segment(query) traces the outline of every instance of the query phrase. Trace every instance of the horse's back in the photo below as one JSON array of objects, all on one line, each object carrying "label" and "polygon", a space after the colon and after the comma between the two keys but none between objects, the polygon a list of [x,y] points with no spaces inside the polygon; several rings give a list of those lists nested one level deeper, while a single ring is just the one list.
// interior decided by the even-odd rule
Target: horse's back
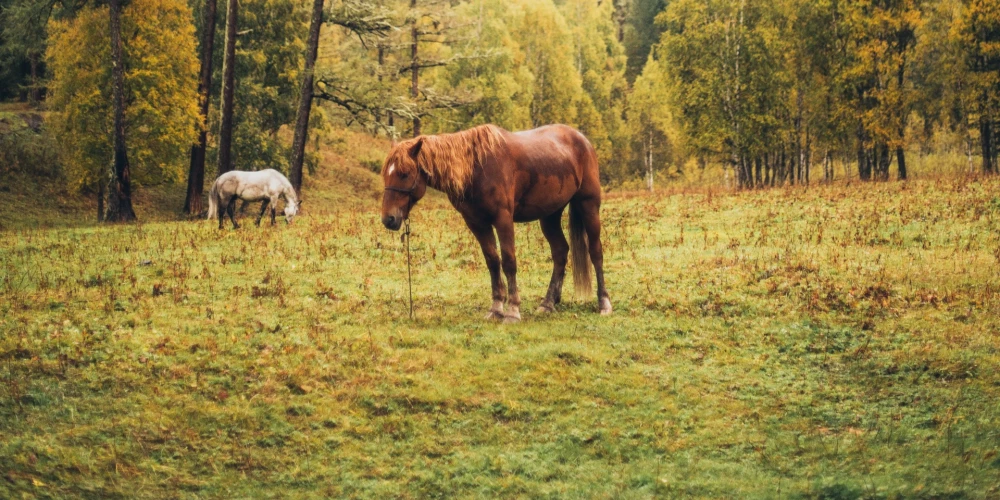
[{"label": "horse's back", "polygon": [[507,139],[507,147],[512,159],[508,168],[513,169],[512,176],[514,186],[515,218],[520,221],[535,220],[563,207],[573,198],[579,196],[601,196],[596,155],[592,146],[583,134],[571,127],[564,125],[549,125],[530,130],[510,133]]},{"label": "horse's back", "polygon": [[271,169],[256,171],[231,171],[220,175],[216,181],[221,193],[238,195],[242,199],[249,201],[255,201],[276,196],[291,186],[287,178],[277,170]]},{"label": "horse's back", "polygon": [[522,168],[528,169],[569,170],[575,171],[581,178],[585,169],[597,167],[593,148],[589,141],[581,132],[567,125],[555,124],[524,131],[515,132],[511,134],[514,139],[512,153],[522,164]]}]

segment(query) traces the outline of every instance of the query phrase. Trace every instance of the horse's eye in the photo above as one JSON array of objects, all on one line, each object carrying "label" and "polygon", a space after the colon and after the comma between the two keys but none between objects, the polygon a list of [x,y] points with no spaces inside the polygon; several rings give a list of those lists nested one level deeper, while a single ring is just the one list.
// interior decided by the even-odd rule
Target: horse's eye
[{"label": "horse's eye", "polygon": [[409,174],[404,172],[405,173],[400,173],[399,175],[401,179],[405,179],[408,178]]}]

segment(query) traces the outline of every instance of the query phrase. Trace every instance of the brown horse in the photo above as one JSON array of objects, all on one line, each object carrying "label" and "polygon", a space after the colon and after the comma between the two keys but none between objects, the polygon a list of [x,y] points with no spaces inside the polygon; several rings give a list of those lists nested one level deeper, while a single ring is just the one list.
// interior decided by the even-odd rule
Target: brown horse
[{"label": "brown horse", "polygon": [[[428,186],[444,192],[479,242],[491,276],[493,303],[487,317],[512,322],[520,320],[520,299],[516,282],[514,223],[538,220],[552,251],[553,270],[548,291],[537,312],[553,312],[560,301],[569,245],[562,230],[561,217],[566,205],[570,208],[569,221],[575,284],[578,294],[591,294],[590,263],[595,267],[598,305],[601,314],[611,314],[612,306],[604,283],[600,216],[601,190],[596,153],[590,143],[579,131],[564,125],[554,125],[513,133],[492,125],[483,125],[459,133],[423,136],[397,143],[390,152],[382,169],[383,186],[382,222],[389,229],[398,230],[414,205],[424,196]],[[500,269],[507,277],[508,289],[505,297]],[[498,255],[494,227],[499,238],[502,258]]]}]

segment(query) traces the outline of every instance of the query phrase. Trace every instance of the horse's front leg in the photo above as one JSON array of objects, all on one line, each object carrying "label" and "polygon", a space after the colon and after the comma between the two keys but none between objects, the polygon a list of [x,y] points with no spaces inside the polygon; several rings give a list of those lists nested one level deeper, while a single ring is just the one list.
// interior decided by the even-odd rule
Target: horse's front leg
[{"label": "horse's front leg", "polygon": [[275,198],[271,200],[271,224],[273,227],[276,223],[276,214],[277,198]]},{"label": "horse's front leg", "polygon": [[221,230],[224,228],[224,221],[228,210],[228,206],[224,206],[222,202],[221,196],[215,200],[218,204],[217,212],[218,220],[218,229]]},{"label": "horse's front leg", "polygon": [[256,221],[256,225],[259,227],[262,219],[268,207],[269,202],[270,200],[266,198],[265,198],[262,203],[260,213]]},{"label": "horse's front leg", "polygon": [[492,293],[493,302],[485,319],[504,319],[504,310],[503,305],[505,297],[504,296],[503,283],[500,274],[501,260],[497,250],[496,239],[493,232],[492,227],[487,224],[483,225],[478,225],[468,224],[481,247],[484,258],[491,277]]},{"label": "horse's front leg", "polygon": [[504,317],[504,323],[510,323],[520,321],[521,317],[519,312],[520,300],[516,279],[517,264],[515,252],[515,245],[514,224],[512,214],[501,214],[494,223],[499,240],[502,254],[502,269],[507,280],[508,292],[507,308]]}]

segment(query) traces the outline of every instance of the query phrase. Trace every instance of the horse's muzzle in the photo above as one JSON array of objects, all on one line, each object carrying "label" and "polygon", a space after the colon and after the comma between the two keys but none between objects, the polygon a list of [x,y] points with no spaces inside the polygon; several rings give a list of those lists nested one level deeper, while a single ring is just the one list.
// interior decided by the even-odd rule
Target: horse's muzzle
[{"label": "horse's muzzle", "polygon": [[386,228],[395,231],[399,230],[401,226],[403,221],[403,217],[398,217],[391,215],[387,215],[382,218],[382,222]]}]

